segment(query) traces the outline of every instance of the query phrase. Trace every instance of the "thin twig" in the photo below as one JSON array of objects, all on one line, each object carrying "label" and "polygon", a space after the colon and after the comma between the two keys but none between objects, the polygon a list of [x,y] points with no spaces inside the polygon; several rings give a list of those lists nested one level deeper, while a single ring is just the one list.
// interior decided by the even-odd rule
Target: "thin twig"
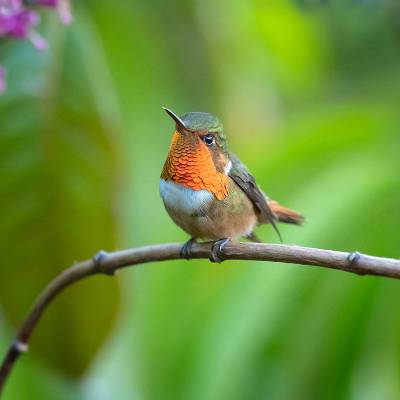
[{"label": "thin twig", "polygon": [[[12,344],[11,344],[0,368],[0,395],[11,370],[20,355],[28,350],[29,340],[43,313],[52,300],[64,289],[75,282],[92,275],[101,273],[111,275],[117,270],[124,267],[151,262],[178,259],[182,258],[180,253],[182,244],[163,244],[107,253],[101,252],[92,259],[78,263],[65,270],[59,275],[45,288],[36,301],[21,326]],[[363,275],[374,275],[400,279],[400,260],[369,256],[355,252],[351,253],[289,245],[279,244],[237,243],[228,243],[221,252],[222,259],[268,261],[289,263],[325,267]],[[190,249],[191,258],[203,259],[210,257],[211,243],[195,244]]]}]

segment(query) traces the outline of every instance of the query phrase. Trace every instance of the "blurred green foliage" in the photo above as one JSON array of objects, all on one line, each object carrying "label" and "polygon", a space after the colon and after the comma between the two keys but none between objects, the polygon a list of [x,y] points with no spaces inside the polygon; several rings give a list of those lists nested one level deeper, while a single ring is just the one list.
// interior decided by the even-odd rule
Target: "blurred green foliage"
[{"label": "blurred green foliage", "polygon": [[[27,43],[0,44],[1,57],[9,71],[8,92],[0,98],[1,247],[0,288],[0,349],[2,354],[35,296],[51,278],[74,261],[92,256],[100,247],[109,250],[138,245],[188,239],[167,217],[158,194],[158,180],[173,128],[159,106],[165,105],[180,113],[193,110],[215,112],[224,122],[232,150],[238,153],[270,196],[306,214],[308,223],[301,229],[282,227],[285,242],[393,257],[399,257],[400,153],[400,5],[394,0],[370,0],[182,1],[92,1],[74,3],[74,24],[67,29],[58,25],[55,15],[47,20],[45,35],[50,38],[50,50],[37,55]],[[6,388],[5,399],[187,399],[194,400],[229,399],[394,399],[400,397],[400,299],[398,282],[387,279],[362,277],[321,269],[250,262],[228,262],[215,266],[203,260],[148,265],[124,271],[118,279],[91,278],[66,291],[51,307],[32,338],[31,351],[17,366]],[[265,241],[277,241],[269,226],[258,231]]]}]

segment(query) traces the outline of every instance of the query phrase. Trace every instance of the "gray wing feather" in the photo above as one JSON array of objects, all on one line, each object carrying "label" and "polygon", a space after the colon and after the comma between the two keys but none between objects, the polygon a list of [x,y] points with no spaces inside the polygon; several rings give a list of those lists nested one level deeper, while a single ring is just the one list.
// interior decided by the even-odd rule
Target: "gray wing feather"
[{"label": "gray wing feather", "polygon": [[247,196],[252,202],[254,207],[261,217],[260,220],[263,222],[270,222],[278,235],[280,240],[282,241],[280,233],[276,225],[277,217],[272,211],[268,204],[268,199],[258,186],[253,176],[249,172],[245,165],[232,153],[228,155],[232,163],[232,167],[229,173],[229,175]]}]

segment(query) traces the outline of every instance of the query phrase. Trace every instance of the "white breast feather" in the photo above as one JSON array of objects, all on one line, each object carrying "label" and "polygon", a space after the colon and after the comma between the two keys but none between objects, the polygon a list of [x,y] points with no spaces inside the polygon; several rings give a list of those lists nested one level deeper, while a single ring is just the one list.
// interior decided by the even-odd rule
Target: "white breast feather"
[{"label": "white breast feather", "polygon": [[205,190],[195,190],[173,182],[160,179],[160,193],[166,207],[188,214],[193,214],[206,206],[213,198],[213,194]]}]

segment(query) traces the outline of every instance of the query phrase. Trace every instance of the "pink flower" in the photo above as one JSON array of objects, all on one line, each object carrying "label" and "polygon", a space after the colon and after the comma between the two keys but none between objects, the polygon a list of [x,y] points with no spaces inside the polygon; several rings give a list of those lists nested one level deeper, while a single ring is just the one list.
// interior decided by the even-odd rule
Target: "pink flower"
[{"label": "pink flower", "polygon": [[30,31],[33,27],[37,26],[40,20],[39,16],[36,12],[32,10],[21,9],[12,14],[5,15],[0,12],[0,36],[3,36],[22,39],[27,38]]},{"label": "pink flower", "polygon": [[[19,39],[28,39],[39,50],[44,50],[47,46],[47,41],[34,29],[40,22],[40,17],[36,10],[31,9],[34,6],[40,6],[53,8],[57,9],[60,19],[64,24],[68,24],[72,22],[72,16],[70,10],[70,5],[69,0],[0,0],[0,38]],[[5,69],[0,66],[0,93],[4,91],[6,87],[5,78]]]},{"label": "pink flower", "polygon": [[21,0],[0,0],[0,13],[3,14],[11,14],[20,10],[21,10],[22,6],[22,4]]}]

